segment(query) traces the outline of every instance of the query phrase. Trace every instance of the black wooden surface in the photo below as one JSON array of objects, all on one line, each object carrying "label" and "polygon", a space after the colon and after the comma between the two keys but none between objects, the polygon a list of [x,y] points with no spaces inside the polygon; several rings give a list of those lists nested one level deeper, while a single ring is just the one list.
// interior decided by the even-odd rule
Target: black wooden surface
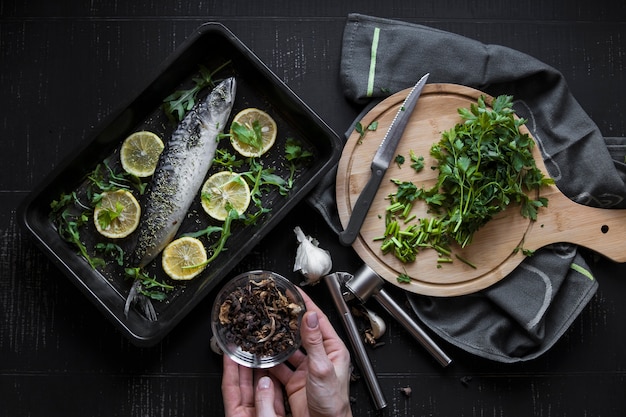
[{"label": "black wooden surface", "polygon": [[[521,50],[561,70],[575,96],[606,136],[626,136],[626,3],[612,0],[484,2],[459,0],[397,1],[277,1],[273,2],[163,1],[158,0],[70,2],[26,0],[0,2],[0,167],[0,416],[222,416],[220,359],[208,350],[211,294],[172,332],[154,348],[138,348],[129,343],[34,246],[16,222],[16,208],[22,199],[109,114],[141,90],[160,65],[201,23],[217,20],[227,26],[336,131],[343,134],[360,110],[343,99],[338,76],[341,39],[347,13],[356,12],[416,22]],[[617,416],[626,414],[626,302],[626,267],[587,254],[601,287],[595,297],[558,343],[546,355],[525,364],[505,365],[480,359],[441,342],[456,362],[444,371],[393,321],[382,347],[368,351],[390,403],[383,416]],[[239,270],[262,267],[299,279],[291,271],[296,241],[285,239],[298,224],[333,251],[335,269],[353,272],[360,262],[350,249],[340,247],[321,219],[305,204],[301,204],[240,264]],[[362,381],[356,381],[351,388],[354,416],[376,415]],[[309,290],[341,330],[324,287]],[[401,395],[399,387],[411,386],[412,396]]]}]

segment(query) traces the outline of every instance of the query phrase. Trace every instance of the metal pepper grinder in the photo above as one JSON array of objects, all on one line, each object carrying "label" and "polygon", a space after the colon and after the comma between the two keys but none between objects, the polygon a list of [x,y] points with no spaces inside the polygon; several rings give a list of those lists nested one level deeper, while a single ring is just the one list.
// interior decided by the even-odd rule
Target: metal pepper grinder
[{"label": "metal pepper grinder", "polygon": [[448,366],[452,361],[417,323],[395,302],[383,288],[383,279],[373,270],[368,265],[364,264],[353,276],[343,284],[360,302],[365,303],[371,296],[380,303],[384,309],[403,325],[416,340],[421,343],[432,356],[444,367]]}]

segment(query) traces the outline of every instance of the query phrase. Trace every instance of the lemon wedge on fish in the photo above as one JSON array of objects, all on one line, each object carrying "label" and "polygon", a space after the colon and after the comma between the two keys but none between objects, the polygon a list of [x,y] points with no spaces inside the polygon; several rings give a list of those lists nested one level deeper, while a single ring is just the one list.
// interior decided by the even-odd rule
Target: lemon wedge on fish
[{"label": "lemon wedge on fish", "polygon": [[202,206],[208,215],[217,220],[221,221],[225,220],[231,208],[235,210],[240,215],[244,213],[248,207],[251,199],[251,193],[248,185],[243,177],[239,174],[228,171],[221,171],[211,176],[204,184],[201,190],[201,202]]},{"label": "lemon wedge on fish", "polygon": [[230,138],[233,148],[243,156],[248,157],[258,157],[264,154],[272,147],[275,142],[277,134],[277,126],[275,121],[268,113],[256,108],[248,108],[239,112],[233,119],[230,130]]},{"label": "lemon wedge on fish", "polygon": [[158,161],[160,155],[164,148],[164,144],[160,137],[153,132],[145,131],[140,131],[132,134],[125,139],[120,150],[120,159],[123,169],[127,172],[138,177],[148,177],[154,174]]},{"label": "lemon wedge on fish", "polygon": [[207,258],[206,249],[199,239],[191,237],[181,237],[169,243],[163,251],[162,256],[162,265],[163,269],[169,277],[175,280],[189,280],[195,277],[204,269]]},{"label": "lemon wedge on fish", "polygon": [[131,192],[124,190],[102,193],[101,199],[94,209],[94,223],[98,232],[104,236],[110,238],[123,238],[131,234],[137,227],[140,221],[141,209],[138,202]]}]

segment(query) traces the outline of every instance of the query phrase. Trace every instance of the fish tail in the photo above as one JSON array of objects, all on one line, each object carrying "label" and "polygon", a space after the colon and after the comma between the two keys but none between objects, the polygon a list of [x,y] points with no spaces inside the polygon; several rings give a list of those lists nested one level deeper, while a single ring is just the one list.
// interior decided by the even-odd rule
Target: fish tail
[{"label": "fish tail", "polygon": [[132,286],[126,299],[124,310],[124,314],[127,319],[128,315],[131,305],[136,305],[141,313],[150,321],[156,321],[157,317],[156,312],[149,297],[140,292],[141,287],[141,283],[137,280],[135,280]]}]

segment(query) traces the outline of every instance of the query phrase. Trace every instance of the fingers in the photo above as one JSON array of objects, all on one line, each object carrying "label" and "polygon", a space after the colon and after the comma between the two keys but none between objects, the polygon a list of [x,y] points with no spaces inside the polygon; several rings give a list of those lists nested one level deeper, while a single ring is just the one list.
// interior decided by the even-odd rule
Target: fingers
[{"label": "fingers", "polygon": [[275,406],[275,394],[273,382],[269,376],[265,375],[260,378],[257,384],[256,389],[255,397],[256,417],[276,417]]},{"label": "fingers", "polygon": [[227,415],[231,415],[238,407],[251,407],[254,403],[254,392],[252,386],[253,373],[251,369],[245,368],[240,366],[225,355],[223,361],[223,370],[222,386],[221,386],[225,409]]},{"label": "fingers", "polygon": [[267,417],[284,416],[284,405],[281,387],[272,381],[267,370],[255,370],[239,365],[224,355],[223,363],[224,368],[222,380],[222,392],[226,416],[250,415],[249,413],[256,413],[256,417]]}]

